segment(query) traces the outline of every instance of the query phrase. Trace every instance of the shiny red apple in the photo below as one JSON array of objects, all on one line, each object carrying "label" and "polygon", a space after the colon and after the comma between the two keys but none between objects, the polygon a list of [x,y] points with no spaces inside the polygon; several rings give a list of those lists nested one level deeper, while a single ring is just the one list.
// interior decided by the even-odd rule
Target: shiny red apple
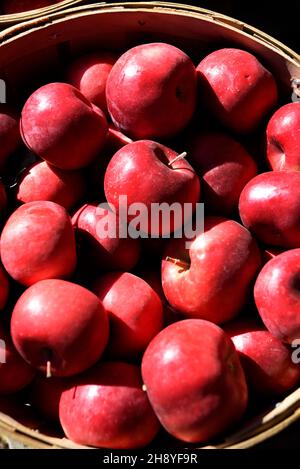
[{"label": "shiny red apple", "polygon": [[259,240],[266,244],[286,248],[295,248],[300,247],[300,172],[294,171],[272,171],[260,174],[251,180],[244,188],[240,196],[239,207],[240,216],[243,223],[255,236]]},{"label": "shiny red apple", "polygon": [[300,365],[292,362],[292,349],[275,337],[256,319],[238,319],[224,326],[224,330],[231,338],[239,355],[249,387],[253,393],[259,396],[269,397],[283,394],[288,391],[294,388],[297,383],[300,382]]},{"label": "shiny red apple", "polygon": [[256,281],[254,291],[254,295],[257,308],[262,319],[268,330],[276,337],[280,340],[291,344],[295,340],[299,340],[300,336],[300,249],[293,249],[282,253],[270,260],[263,268],[259,274]]},{"label": "shiny red apple", "polygon": [[163,328],[163,309],[161,300],[155,291],[141,278],[126,272],[113,272],[100,277],[95,282],[93,286],[94,293],[98,296],[109,315],[110,323],[110,337],[107,352],[111,356],[123,359],[139,356],[144,351],[151,340]]},{"label": "shiny red apple", "polygon": [[54,202],[40,201],[36,202],[30,202],[21,206],[11,215],[3,229],[1,237],[1,257],[4,267],[13,279],[22,284],[29,286],[40,280],[50,278],[64,278],[70,276],[76,265],[75,239],[70,218],[65,209]]},{"label": "shiny red apple", "polygon": [[276,105],[277,101],[277,86],[274,77],[259,61],[253,54],[237,48],[224,48],[215,51],[204,58],[200,63],[197,68],[199,83],[199,91],[200,97],[205,104],[210,113],[219,121],[231,130],[238,133],[249,133],[255,130],[262,121],[273,109]]},{"label": "shiny red apple", "polygon": [[196,70],[191,60],[184,52],[170,44],[162,43],[149,43],[136,46],[124,53],[117,61],[113,67],[107,81],[106,92],[108,109],[113,122],[122,131],[134,139],[166,139],[179,133],[188,124],[192,117],[196,106]]},{"label": "shiny red apple", "polygon": [[106,362],[98,365],[87,373],[79,377],[73,387],[63,392],[60,401],[59,412],[61,424],[67,437],[73,441],[80,444],[113,449],[131,449],[145,446],[151,442],[159,430],[159,424],[148,400],[147,394],[142,388],[142,381],[139,367],[131,364],[120,362]]},{"label": "shiny red apple", "polygon": [[21,119],[21,134],[24,142],[32,152],[49,163],[62,169],[76,169],[86,166],[92,162],[103,147],[108,128],[105,116],[101,110],[91,103],[74,87],[65,83],[49,83],[36,90],[28,99],[23,108]]},{"label": "shiny red apple", "polygon": [[267,157],[271,167],[274,170],[300,170],[300,102],[296,102],[287,104],[279,108],[274,114],[268,123],[266,135],[267,135]]},{"label": "shiny red apple", "polygon": [[[119,213],[128,214],[129,221],[135,217],[132,211],[135,204],[143,204],[143,211],[139,214],[141,231],[154,235],[163,234],[168,234],[181,226],[185,219],[184,204],[190,203],[193,211],[200,196],[200,182],[194,170],[184,158],[177,159],[178,154],[164,145],[148,140],[141,140],[124,146],[113,156],[106,170],[104,184],[106,198],[112,209]],[[180,211],[173,213],[166,219],[162,219],[153,215],[153,204],[157,205],[165,202],[169,206],[178,202]],[[121,197],[123,196],[127,197],[125,203]]]},{"label": "shiny red apple", "polygon": [[86,184],[83,174],[78,171],[68,171],[60,169],[50,165],[46,162],[37,162],[32,165],[23,172],[20,180],[18,183],[16,197],[18,201],[24,203],[43,200],[55,202],[62,206],[67,210],[75,206],[82,198],[86,189]]},{"label": "shiny red apple", "polygon": [[217,217],[206,217],[204,231],[199,233],[191,242],[190,246],[186,247],[187,238],[170,240],[162,262],[162,286],[166,297],[171,306],[188,318],[196,318],[205,319],[218,324],[228,321],[238,314],[245,303],[253,281],[261,263],[259,248],[247,229],[235,221]]},{"label": "shiny red apple", "polygon": [[51,279],[37,282],[25,291],[18,300],[13,310],[11,322],[11,334],[15,346],[24,359],[34,367],[39,369],[48,375],[61,376],[70,376],[84,371],[93,365],[101,357],[108,340],[108,320],[107,315],[99,299],[87,289],[73,283],[62,280]]},{"label": "shiny red apple", "polygon": [[241,419],[247,405],[247,387],[243,371],[233,344],[227,335],[217,326],[207,321],[193,319],[178,322],[169,326],[158,334],[150,343],[144,355],[142,363],[142,375],[151,404],[164,428],[172,435],[181,440],[192,443],[204,442],[216,436]]}]

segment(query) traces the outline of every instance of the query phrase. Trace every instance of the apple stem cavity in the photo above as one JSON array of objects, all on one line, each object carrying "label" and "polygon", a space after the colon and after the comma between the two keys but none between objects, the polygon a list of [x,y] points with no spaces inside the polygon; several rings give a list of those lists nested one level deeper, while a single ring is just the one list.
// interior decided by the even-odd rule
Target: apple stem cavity
[{"label": "apple stem cavity", "polygon": [[172,160],[168,163],[168,166],[172,166],[172,164],[179,160],[186,158],[187,154],[187,152],[182,152],[182,153],[178,155]]},{"label": "apple stem cavity", "polygon": [[51,361],[49,360],[47,361],[46,370],[46,378],[50,378],[52,377],[51,366]]}]

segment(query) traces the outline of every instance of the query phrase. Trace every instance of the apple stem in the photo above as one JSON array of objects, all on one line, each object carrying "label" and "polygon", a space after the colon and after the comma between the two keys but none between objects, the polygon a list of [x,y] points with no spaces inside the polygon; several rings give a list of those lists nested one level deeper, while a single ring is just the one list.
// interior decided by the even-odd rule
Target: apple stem
[{"label": "apple stem", "polygon": [[51,368],[51,361],[47,361],[46,370],[46,376],[47,378],[51,378],[52,377]]},{"label": "apple stem", "polygon": [[172,160],[168,163],[168,166],[170,166],[178,160],[180,160],[186,158],[187,154],[187,152],[182,152],[182,153],[178,155]]},{"label": "apple stem", "polygon": [[166,261],[169,261],[180,267],[185,268],[183,269],[188,269],[190,267],[189,263],[186,262],[178,259],[167,256],[166,259]]}]

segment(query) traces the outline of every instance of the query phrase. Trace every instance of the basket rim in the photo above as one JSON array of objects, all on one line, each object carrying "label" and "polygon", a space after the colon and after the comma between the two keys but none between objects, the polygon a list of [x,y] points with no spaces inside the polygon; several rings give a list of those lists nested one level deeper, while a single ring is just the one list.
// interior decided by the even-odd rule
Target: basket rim
[{"label": "basket rim", "polygon": [[26,11],[24,12],[9,14],[4,14],[0,15],[0,26],[7,24],[13,24],[21,21],[25,21],[31,19],[35,17],[42,16],[48,13],[51,13],[70,6],[82,3],[85,0],[60,0],[60,2],[56,4],[51,5],[44,7]]},{"label": "basket rim", "polygon": [[[216,23],[228,29],[233,30],[274,51],[298,69],[300,74],[300,55],[279,41],[258,29],[243,22],[222,14],[195,6],[166,2],[149,1],[149,2],[98,3],[73,7],[62,11],[57,10],[49,14],[14,25],[0,32],[0,48],[5,45],[35,31],[64,21],[78,18],[84,15],[91,15],[105,13],[119,13],[123,11],[136,12],[145,12],[152,11],[159,14],[172,14],[196,18],[212,23]],[[300,417],[300,387],[289,395],[271,411],[264,414],[261,419],[260,426],[256,423],[232,434],[219,445],[213,446],[206,446],[202,448],[250,448],[284,429]],[[38,447],[57,448],[88,448],[83,446],[74,444],[65,439],[53,438],[24,426],[8,416],[0,412],[0,435],[17,440],[26,440],[28,444],[32,444]],[[63,5],[70,1],[64,0]]]},{"label": "basket rim", "polygon": [[[28,20],[8,27],[0,32],[0,45],[23,34],[29,33],[38,28],[46,27],[47,25],[74,18],[78,15],[110,12],[111,13],[118,13],[122,11],[141,12],[147,12],[151,10],[158,13],[173,14],[179,14],[186,16],[197,17],[206,21],[219,24],[228,29],[236,31],[245,36],[276,52],[295,65],[300,68],[300,55],[295,51],[270,35],[253,26],[243,21],[237,20],[232,17],[206,9],[200,7],[178,3],[154,1],[133,2],[121,2],[115,3],[101,2],[85,5],[79,5],[62,10],[60,9],[38,17],[32,18]],[[79,3],[83,0],[74,0]],[[1,15],[0,17],[0,26],[1,24]]]},{"label": "basket rim", "polygon": [[[248,449],[260,443],[277,434],[295,422],[300,418],[300,387],[299,387],[275,406],[272,410],[255,417],[244,429],[235,432],[223,440],[220,444],[212,445],[211,444],[202,446],[196,449]],[[76,444],[64,437],[60,438],[50,436],[25,426],[6,414],[0,412],[0,435],[9,441],[9,439],[31,445],[36,448],[71,449],[93,449],[92,447]]]}]

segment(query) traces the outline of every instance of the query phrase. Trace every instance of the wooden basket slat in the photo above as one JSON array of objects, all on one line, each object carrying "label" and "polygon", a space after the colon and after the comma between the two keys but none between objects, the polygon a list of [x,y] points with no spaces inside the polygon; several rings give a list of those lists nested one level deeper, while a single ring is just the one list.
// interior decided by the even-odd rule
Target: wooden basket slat
[{"label": "wooden basket slat", "polygon": [[73,7],[73,6],[78,5],[84,3],[84,0],[61,0],[61,2],[45,7],[23,12],[12,14],[0,14],[0,29],[3,29],[12,25],[13,25],[36,18],[49,14],[53,13],[57,11]]}]

